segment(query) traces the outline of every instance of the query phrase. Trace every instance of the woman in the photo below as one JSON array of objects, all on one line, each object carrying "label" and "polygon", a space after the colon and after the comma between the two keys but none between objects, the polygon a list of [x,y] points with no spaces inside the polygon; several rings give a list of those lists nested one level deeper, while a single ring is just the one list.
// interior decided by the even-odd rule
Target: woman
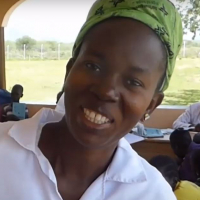
[{"label": "woman", "polygon": [[70,200],[98,200],[136,200],[140,199],[145,200],[175,200],[172,190],[161,175],[143,159],[137,155],[123,137],[141,120],[145,120],[162,101],[163,97],[163,92],[167,87],[175,64],[175,60],[182,43],[182,32],[181,19],[173,5],[168,0],[147,0],[143,1],[123,0],[102,0],[96,2],[92,7],[86,22],[78,35],[73,51],[73,55],[68,64],[68,74],[65,84],[65,107],[66,113],[65,117],[61,114],[49,109],[42,110],[32,119],[17,123],[1,125],[0,152],[0,161],[1,165],[0,176],[0,196],[5,200],[11,199],[30,200],[55,200],[59,199]]}]

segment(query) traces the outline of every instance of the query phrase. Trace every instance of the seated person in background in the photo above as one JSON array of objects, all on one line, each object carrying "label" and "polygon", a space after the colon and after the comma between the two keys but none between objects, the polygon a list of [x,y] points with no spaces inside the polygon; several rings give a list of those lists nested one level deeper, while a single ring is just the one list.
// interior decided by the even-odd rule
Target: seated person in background
[{"label": "seated person in background", "polygon": [[178,167],[175,161],[171,158],[167,156],[156,156],[150,160],[150,164],[159,170],[168,183],[169,183],[173,190],[177,198],[177,200],[200,200],[200,187],[199,187],[193,183],[188,181],[181,181],[179,177],[178,168]]},{"label": "seated person in background", "polygon": [[194,169],[197,176],[197,179],[195,183],[199,186],[200,186],[200,150],[199,150],[195,151],[195,152],[193,156]]},{"label": "seated person in background", "polygon": [[171,133],[170,139],[170,143],[172,148],[174,152],[178,157],[178,158],[182,159],[182,162],[180,166],[179,173],[181,180],[187,180],[192,182],[196,182],[198,178],[198,177],[195,170],[193,169],[195,168],[194,159],[195,152],[198,150],[200,150],[200,145],[193,142],[191,137],[189,131],[183,130],[175,130],[175,131]]},{"label": "seated person in background", "polygon": [[[3,107],[2,121],[4,122],[11,121],[18,121],[20,120],[17,116],[13,114],[13,103],[19,103],[21,98],[23,97],[23,87],[20,85],[14,85],[11,92],[12,103],[8,104]],[[25,118],[28,118],[28,110],[26,107],[25,114]]]},{"label": "seated person in background", "polygon": [[196,131],[196,132],[200,132],[200,103],[196,103],[194,104],[189,106],[183,114],[179,116],[177,120],[173,123],[173,128],[175,129],[182,128],[186,128],[190,129],[190,127]]},{"label": "seated person in background", "polygon": [[12,102],[11,97],[11,93],[6,90],[2,89],[0,89],[0,122],[3,122],[2,118],[3,116],[3,109],[4,105],[8,104]]},{"label": "seated person in background", "polygon": [[12,102],[11,97],[11,93],[6,90],[2,89],[0,89],[0,106],[3,106],[4,105]]},{"label": "seated person in background", "polygon": [[197,143],[195,144],[200,144],[200,133],[196,133],[198,134],[195,134],[193,138],[193,142]]}]

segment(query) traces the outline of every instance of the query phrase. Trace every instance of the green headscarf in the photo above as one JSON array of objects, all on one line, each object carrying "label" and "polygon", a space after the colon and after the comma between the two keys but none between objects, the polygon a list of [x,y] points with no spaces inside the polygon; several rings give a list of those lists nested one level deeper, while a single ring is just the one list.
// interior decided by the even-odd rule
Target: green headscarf
[{"label": "green headscarf", "polygon": [[181,18],[173,4],[167,0],[97,0],[93,5],[88,15],[87,19],[80,32],[76,40],[73,50],[73,57],[83,41],[84,37],[89,30],[95,25],[102,21],[112,17],[125,17],[134,19],[140,21],[145,24],[149,26],[159,36],[166,48],[168,56],[168,62],[166,74],[166,77],[160,90],[162,91],[166,90],[169,84],[175,65],[176,58],[179,52],[182,45],[183,35],[182,23]]}]

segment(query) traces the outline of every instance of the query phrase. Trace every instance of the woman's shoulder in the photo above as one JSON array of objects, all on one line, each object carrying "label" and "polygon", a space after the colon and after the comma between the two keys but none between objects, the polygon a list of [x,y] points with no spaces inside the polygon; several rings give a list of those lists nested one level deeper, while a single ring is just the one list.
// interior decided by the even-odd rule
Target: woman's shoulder
[{"label": "woman's shoulder", "polygon": [[[106,177],[109,181],[116,182],[121,185],[120,188],[123,194],[129,194],[132,199],[137,199],[141,198],[144,200],[153,200],[157,199],[162,200],[174,200],[176,199],[173,193],[172,189],[162,176],[160,172],[153,167],[144,159],[136,153],[125,139],[121,139],[119,143],[118,148],[111,164],[107,172],[107,177]],[[132,198],[136,196],[138,198]]]},{"label": "woman's shoulder", "polygon": [[3,122],[5,123],[0,123],[0,140],[2,136],[8,133],[11,128],[12,128],[15,123],[18,123],[16,122]]}]

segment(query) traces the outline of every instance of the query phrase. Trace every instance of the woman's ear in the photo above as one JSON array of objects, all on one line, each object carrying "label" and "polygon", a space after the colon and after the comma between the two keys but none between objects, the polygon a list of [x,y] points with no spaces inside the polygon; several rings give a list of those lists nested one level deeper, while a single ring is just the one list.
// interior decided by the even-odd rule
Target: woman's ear
[{"label": "woman's ear", "polygon": [[[140,120],[143,121],[147,120],[146,119],[146,118],[150,118],[151,113],[152,115],[152,113],[156,108],[157,107],[162,103],[164,97],[164,93],[163,92],[159,92],[155,94],[149,106],[146,111],[146,112],[143,117],[144,118]],[[149,117],[145,117],[148,115]]]},{"label": "woman's ear", "polygon": [[164,93],[162,92],[157,92],[154,96],[151,102],[149,108],[148,106],[148,110],[151,112],[148,114],[152,114],[152,113],[162,102],[164,98]]}]

